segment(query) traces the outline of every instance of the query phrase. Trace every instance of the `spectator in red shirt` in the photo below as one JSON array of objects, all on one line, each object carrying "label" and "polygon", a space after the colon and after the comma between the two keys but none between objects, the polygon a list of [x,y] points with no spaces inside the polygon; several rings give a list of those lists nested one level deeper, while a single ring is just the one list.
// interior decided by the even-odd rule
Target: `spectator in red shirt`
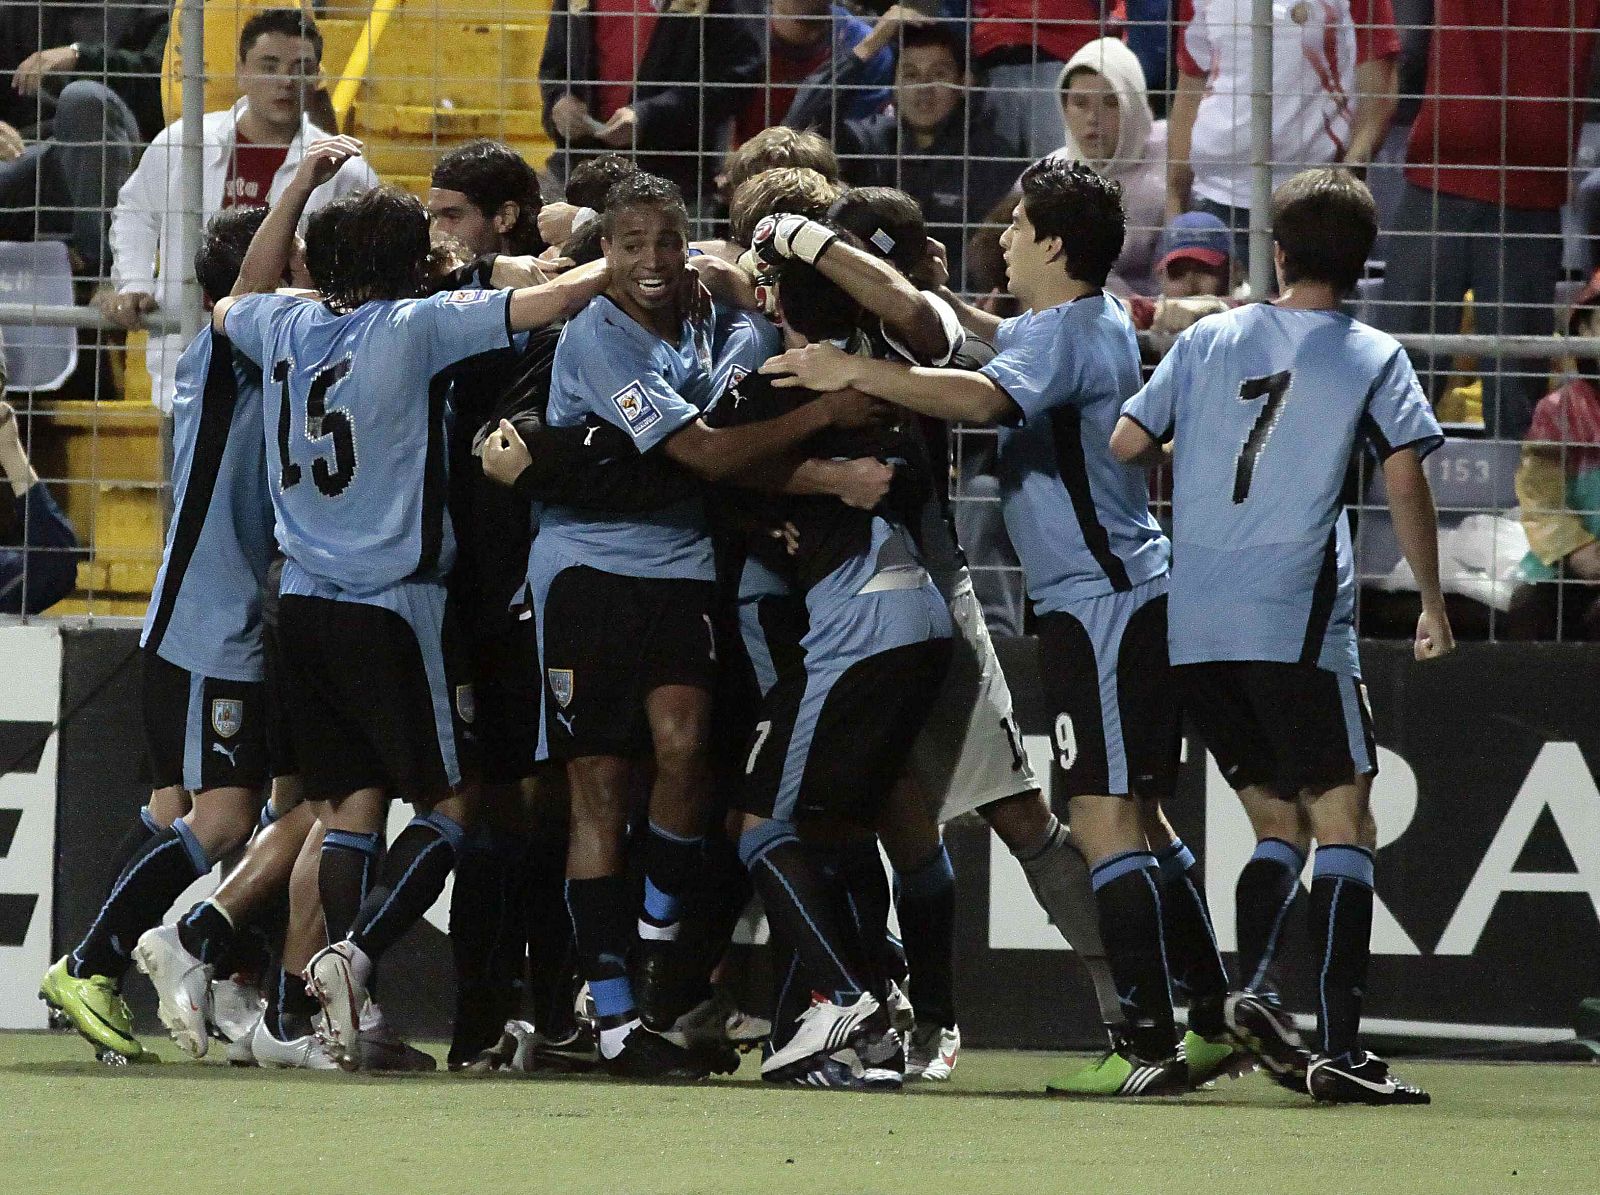
[{"label": "spectator in red shirt", "polygon": [[889,39],[873,39],[871,26],[842,7],[825,0],[769,0],[770,15],[758,26],[757,39],[765,53],[764,85],[749,91],[735,121],[734,148],[766,128],[784,124],[801,84],[833,56],[860,54],[859,70],[834,98],[844,118],[857,119],[875,114],[888,103],[894,75],[895,52]]},{"label": "spectator in red shirt", "polygon": [[974,67],[991,91],[1010,93],[999,107],[1004,126],[995,130],[1004,141],[1021,144],[1029,161],[1039,159],[1065,144],[1066,129],[1058,97],[1058,84],[1064,64],[1085,44],[1109,32],[1105,0],[972,0],[971,55]]},{"label": "spectator in red shirt", "polygon": [[[1522,0],[1508,7],[1497,0],[1436,0],[1425,96],[1408,140],[1404,189],[1393,222],[1384,286],[1383,325],[1392,332],[1458,332],[1464,294],[1473,292],[1475,330],[1481,334],[1551,334],[1554,290],[1562,253],[1560,209],[1569,196],[1574,151],[1600,11],[1600,0]],[[1543,388],[1544,370],[1512,361],[1512,375],[1485,371],[1483,405],[1486,428],[1502,438],[1523,437]],[[1415,354],[1417,369],[1441,385],[1445,377],[1426,355]]]}]

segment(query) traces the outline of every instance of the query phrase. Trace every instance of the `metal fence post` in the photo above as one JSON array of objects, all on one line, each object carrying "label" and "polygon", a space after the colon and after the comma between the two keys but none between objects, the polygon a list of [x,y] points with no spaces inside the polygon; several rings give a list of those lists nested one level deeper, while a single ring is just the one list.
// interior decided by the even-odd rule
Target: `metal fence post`
[{"label": "metal fence post", "polygon": [[1270,210],[1272,189],[1273,75],[1273,0],[1252,0],[1251,21],[1252,74],[1251,81],[1251,146],[1252,194],[1249,236],[1249,286],[1253,299],[1264,299],[1272,292],[1275,280],[1270,227]]},{"label": "metal fence post", "polygon": [[202,297],[194,272],[194,256],[200,244],[204,219],[203,164],[204,70],[204,4],[199,0],[185,0],[182,7],[180,34],[183,137],[181,147],[181,178],[182,214],[179,245],[174,259],[165,263],[163,268],[181,270],[182,288],[178,315],[181,333],[187,341],[199,332],[202,313]]}]

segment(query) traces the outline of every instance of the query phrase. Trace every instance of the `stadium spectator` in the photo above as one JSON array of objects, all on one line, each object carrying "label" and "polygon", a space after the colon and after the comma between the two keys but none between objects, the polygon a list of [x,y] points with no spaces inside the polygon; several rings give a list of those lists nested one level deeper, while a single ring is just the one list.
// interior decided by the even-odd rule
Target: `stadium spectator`
[{"label": "stadium spectator", "polygon": [[[12,491],[14,516],[9,522],[19,546],[0,547],[0,614],[39,614],[70,594],[76,582],[78,543],[73,527],[32,468],[21,441],[18,421],[12,406],[0,400],[0,466]],[[4,364],[0,357],[0,387],[4,386]]]},{"label": "stadium spectator", "polygon": [[[1399,47],[1390,0],[1296,0],[1274,25],[1272,162],[1274,187],[1302,168],[1341,162],[1354,168],[1364,168],[1380,144],[1395,109]],[[1243,267],[1247,263],[1252,181],[1250,142],[1251,50],[1251,0],[1182,0],[1178,48],[1179,78],[1169,113],[1168,219],[1190,209],[1214,213],[1235,230],[1235,257]]]},{"label": "stadium spectator", "polygon": [[[1600,0],[1531,0],[1482,16],[1482,5],[1460,0],[1437,0],[1425,95],[1408,140],[1404,189],[1393,218],[1384,287],[1386,328],[1399,333],[1458,332],[1465,292],[1472,291],[1475,332],[1487,335],[1551,334],[1553,294],[1563,249],[1559,210],[1569,196],[1570,174],[1600,11]],[[1543,387],[1543,368],[1535,367],[1522,376],[1484,373],[1483,420],[1490,433],[1512,439],[1526,432]],[[1435,401],[1446,377],[1428,356],[1415,355],[1419,371],[1433,376]]]},{"label": "stadium spectator", "polygon": [[1021,144],[1026,162],[1037,160],[1063,144],[1066,130],[1056,96],[1062,66],[1088,42],[1107,33],[1104,0],[972,0],[971,58],[991,90],[1008,98],[998,109],[1003,124],[996,130],[1006,141]]},{"label": "stadium spectator", "polygon": [[[1208,213],[1184,213],[1171,222],[1161,235],[1161,256],[1155,267],[1160,290],[1157,297],[1136,294],[1128,297],[1129,311],[1137,328],[1173,336],[1203,316],[1227,309],[1231,304],[1227,297],[1232,283],[1231,234],[1220,219]],[[1161,351],[1170,346],[1169,342],[1158,345]]]},{"label": "stadium spectator", "polygon": [[[28,241],[43,237],[67,239],[81,271],[98,276],[105,269],[107,214],[132,167],[136,147],[155,135],[161,127],[160,74],[170,19],[166,7],[136,9],[107,42],[77,41],[38,49],[40,37],[62,35],[74,25],[72,12],[63,20],[42,23],[38,5],[5,5],[0,14],[1,63],[14,70],[0,117],[0,240]],[[25,147],[17,122],[36,139]],[[19,60],[13,55],[30,42],[35,48]]]},{"label": "stadium spectator", "polygon": [[730,120],[748,96],[748,87],[761,76],[761,54],[747,21],[727,19],[738,11],[731,0],[668,0],[659,12],[652,0],[604,0],[570,9],[568,0],[557,0],[553,7],[539,71],[544,127],[560,149],[550,160],[549,168],[564,178],[583,157],[608,150],[638,151],[639,167],[677,182],[692,202],[710,188],[715,169],[702,155],[724,143]]},{"label": "stadium spectator", "polygon": [[[250,18],[240,32],[237,78],[243,97],[228,110],[205,114],[203,126],[204,218],[225,208],[273,202],[290,182],[308,144],[331,135],[312,124],[304,109],[308,96],[319,84],[322,37],[316,26],[297,9],[265,9]],[[182,121],[158,135],[120,191],[111,224],[113,294],[102,305],[108,318],[126,328],[135,328],[152,310],[177,308],[182,272],[167,269],[165,259],[180,240]],[[147,356],[155,403],[165,413],[172,405],[174,369],[184,346],[180,334],[151,335]],[[376,185],[377,178],[364,160],[354,157],[313,193],[309,206],[313,211],[340,197]]]},{"label": "stadium spectator", "polygon": [[830,0],[769,0],[768,15],[754,33],[766,59],[760,86],[750,90],[735,119],[733,142],[735,148],[768,127],[784,123],[801,84],[832,58],[849,55],[862,64],[847,90],[842,88],[832,97],[843,117],[859,119],[880,111],[889,101],[896,57],[890,38]]},{"label": "stadium spectator", "polygon": [[947,246],[950,276],[960,286],[964,281],[965,244],[1000,199],[1007,194],[1028,154],[1025,145],[1001,132],[1005,100],[975,88],[967,64],[965,40],[958,30],[942,23],[903,24],[893,109],[862,120],[839,122],[833,138],[846,181],[855,186],[890,186],[906,191],[921,204],[930,234]]},{"label": "stadium spectator", "polygon": [[[1531,549],[1522,566],[1524,583],[1514,591],[1507,619],[1508,637],[1526,639],[1600,639],[1600,479],[1600,360],[1578,359],[1576,376],[1537,403],[1515,482],[1522,518]],[[1576,301],[1568,319],[1568,335],[1588,337],[1600,335],[1600,278],[1598,274]]]}]

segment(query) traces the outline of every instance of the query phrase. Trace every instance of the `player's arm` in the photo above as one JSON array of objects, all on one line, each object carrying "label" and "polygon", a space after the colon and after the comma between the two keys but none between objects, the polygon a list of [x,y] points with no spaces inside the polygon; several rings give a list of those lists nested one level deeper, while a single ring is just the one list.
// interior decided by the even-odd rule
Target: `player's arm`
[{"label": "player's arm", "polygon": [[1022,412],[1001,385],[984,374],[953,369],[914,367],[847,354],[829,344],[813,344],[778,355],[762,366],[760,373],[776,376],[773,383],[778,388],[801,386],[818,391],[856,390],[923,415],[946,420],[985,424],[1016,422]]},{"label": "player's arm", "polygon": [[550,281],[512,291],[509,301],[507,322],[513,332],[529,331],[575,315],[606,289],[610,274],[603,258],[571,270]]},{"label": "player's arm", "polygon": [[1121,415],[1115,427],[1110,442],[1110,452],[1119,462],[1126,465],[1156,466],[1164,463],[1167,453],[1163,445],[1140,424],[1130,416]]},{"label": "player's arm", "polygon": [[1392,520],[1399,545],[1416,579],[1422,598],[1422,611],[1418,624],[1414,646],[1415,657],[1420,660],[1438,657],[1452,651],[1455,644],[1443,597],[1439,573],[1437,517],[1430,486],[1415,449],[1407,447],[1393,452],[1383,462],[1384,478]]},{"label": "player's arm", "polygon": [[756,471],[828,427],[857,428],[870,425],[877,419],[872,401],[859,392],[841,390],[821,397],[773,419],[736,427],[713,428],[700,419],[687,424],[663,441],[663,449],[672,460],[707,481],[726,482],[752,477]]}]

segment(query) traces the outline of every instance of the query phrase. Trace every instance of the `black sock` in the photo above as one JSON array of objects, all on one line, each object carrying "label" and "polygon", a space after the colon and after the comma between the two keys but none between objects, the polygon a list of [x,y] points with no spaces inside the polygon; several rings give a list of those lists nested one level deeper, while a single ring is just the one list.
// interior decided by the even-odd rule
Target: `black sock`
[{"label": "black sock", "polygon": [[1279,838],[1266,838],[1259,842],[1239,878],[1236,889],[1236,926],[1241,983],[1245,989],[1269,993],[1275,991],[1273,969],[1290,909],[1299,890],[1299,877],[1305,862],[1304,855],[1292,844]]},{"label": "black sock", "polygon": [[309,1035],[312,1029],[312,1018],[319,1010],[318,1002],[306,992],[303,977],[285,971],[279,962],[273,969],[265,986],[267,1004],[264,1014],[268,1031],[279,1041],[293,1041]]},{"label": "black sock", "polygon": [[162,828],[156,822],[148,806],[140,808],[114,850],[107,874],[106,890],[109,891],[131,862],[151,839],[161,832]]},{"label": "black sock", "polygon": [[892,903],[891,892],[876,839],[870,837],[847,845],[835,854],[835,866],[864,950],[863,956],[871,963],[871,981],[880,995],[887,991],[887,982],[904,983],[907,972],[906,960],[898,942],[889,934],[888,921]]},{"label": "black sock", "polygon": [[689,893],[702,862],[704,837],[686,837],[661,829],[652,820],[649,824],[643,839],[644,879],[643,909],[637,925],[640,937],[660,940],[676,940],[679,935],[679,925]]},{"label": "black sock", "polygon": [[811,1005],[811,989],[797,952],[779,947],[775,936],[773,958],[777,982],[773,1005],[769,1012],[772,1026],[764,1056],[782,1049],[793,1036],[799,1019]]},{"label": "black sock", "polygon": [[703,999],[711,995],[711,975],[728,951],[738,921],[753,892],[750,876],[740,859],[735,845],[722,835],[714,833],[707,837],[702,850],[702,875],[681,938],[687,944],[689,957],[685,962],[685,971],[693,985],[698,985],[698,997]]},{"label": "black sock", "polygon": [[568,906],[565,873],[568,837],[565,825],[543,827],[530,841],[524,874],[525,886],[523,923],[525,932],[529,998],[527,1007],[538,1030],[551,1040],[563,1040],[575,1030],[574,1004],[579,978],[579,967],[574,945],[572,916]]},{"label": "black sock", "polygon": [[1162,908],[1159,874],[1155,859],[1148,851],[1128,851],[1105,859],[1091,870],[1091,883],[1096,896],[1100,928],[1128,1028],[1129,1041],[1135,1053],[1149,1061],[1163,1060],[1174,1052],[1176,1040],[1162,930]]},{"label": "black sock", "polygon": [[[513,877],[525,860],[525,844],[521,838],[486,829],[470,836],[457,861],[449,915],[449,934],[456,981],[456,1005],[449,1063],[466,1062],[495,1043],[505,1022],[515,1014],[516,977],[506,963],[505,941],[512,935]],[[520,943],[522,924],[519,914],[515,927]]]},{"label": "black sock", "polygon": [[1374,855],[1357,845],[1320,845],[1315,852],[1310,904],[1311,938],[1321,963],[1318,987],[1322,1054],[1340,1058],[1358,1050],[1360,1017],[1367,978],[1374,892]]},{"label": "black sock", "polygon": [[[232,922],[209,898],[195,906],[178,924],[179,941],[187,951],[203,963],[215,965],[231,948],[235,934]],[[219,972],[220,977],[227,978]]]},{"label": "black sock", "polygon": [[1163,882],[1162,898],[1166,941],[1173,982],[1190,1000],[1190,1027],[1203,1036],[1215,1037],[1225,1032],[1222,1011],[1228,988],[1228,977],[1216,941],[1196,859],[1182,840],[1175,840],[1156,855]]},{"label": "black sock", "polygon": [[142,933],[159,924],[166,911],[190,884],[210,870],[210,862],[186,825],[180,822],[152,837],[123,871],[81,942],[69,954],[68,970],[76,978],[98,975],[120,978],[129,964],[133,947]]},{"label": "black sock", "polygon": [[852,1004],[865,990],[859,960],[847,958],[846,935],[835,910],[834,895],[828,891],[818,868],[788,823],[769,820],[741,835],[739,851],[765,907],[769,923],[780,943],[796,950],[808,984],[842,1005]]},{"label": "black sock", "polygon": [[627,954],[634,937],[635,890],[625,875],[566,880],[566,893],[580,969],[588,983],[602,1037],[601,1048],[608,1058],[620,1048],[625,1033],[614,1037],[606,1036],[628,1028],[637,1020],[637,1010],[627,969]]},{"label": "black sock", "polygon": [[911,992],[919,1022],[952,1029],[955,1025],[953,963],[954,874],[947,850],[942,842],[935,852],[915,868],[897,875],[897,905],[901,934],[911,979]]},{"label": "black sock", "polygon": [[456,861],[465,834],[462,826],[436,810],[424,816],[413,818],[396,838],[387,853],[379,881],[365,899],[349,935],[351,941],[375,962],[426,913],[442,892]]},{"label": "black sock", "polygon": [[378,864],[383,848],[382,834],[334,830],[327,830],[320,849],[318,881],[328,942],[342,941],[349,933],[378,873]]}]

